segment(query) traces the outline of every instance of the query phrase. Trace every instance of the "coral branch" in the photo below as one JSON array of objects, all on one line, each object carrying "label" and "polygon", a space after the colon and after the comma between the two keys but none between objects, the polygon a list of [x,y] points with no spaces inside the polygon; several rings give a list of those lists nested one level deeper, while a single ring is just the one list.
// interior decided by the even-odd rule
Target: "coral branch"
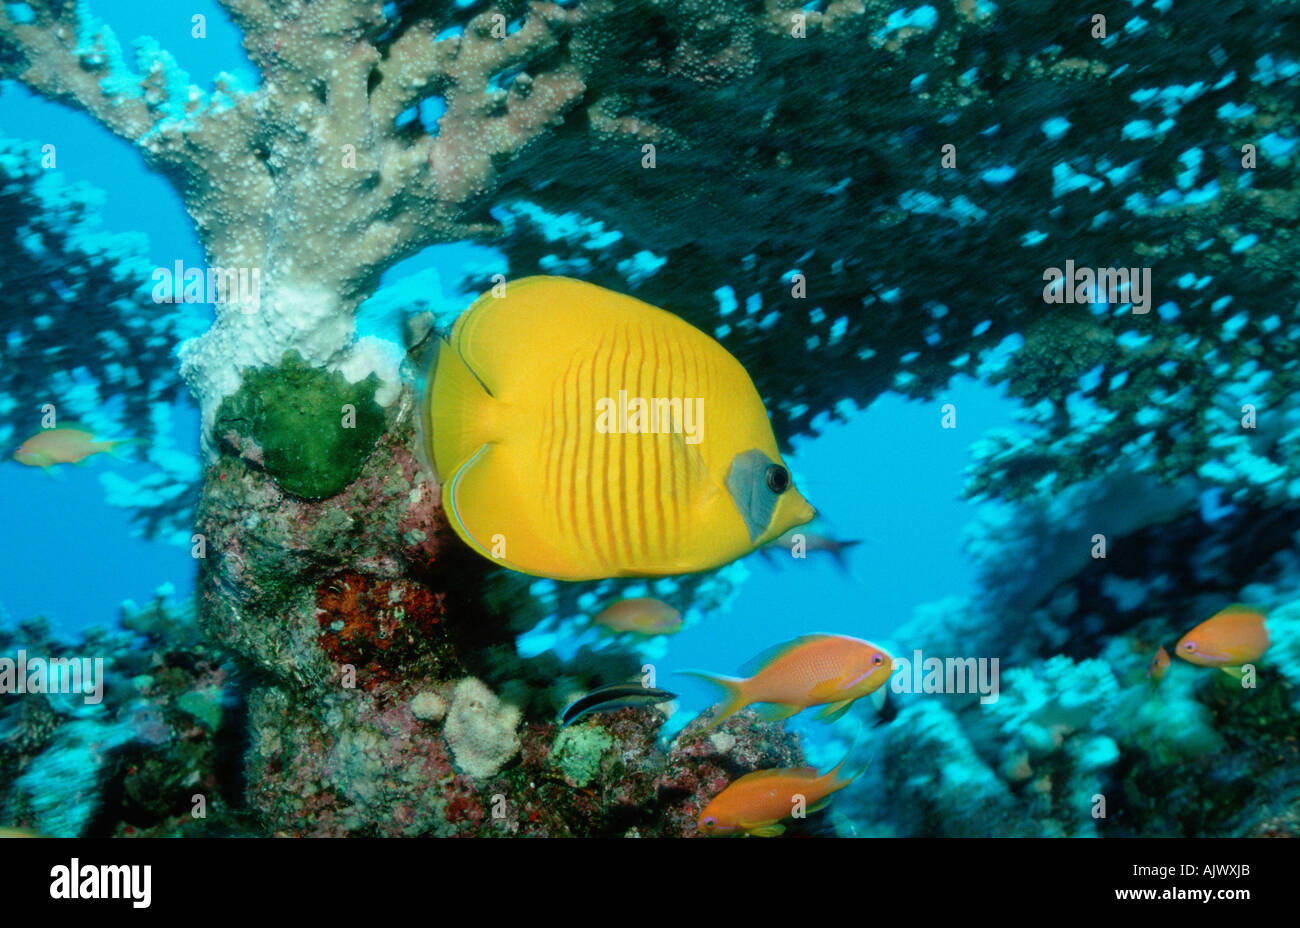
[{"label": "coral branch", "polygon": [[109,69],[120,56],[120,49],[110,31],[102,30],[87,36],[78,14],[78,5],[70,0],[50,0],[27,4],[34,14],[31,22],[17,22],[12,4],[0,6],[0,48],[8,59],[0,68],[0,75],[17,78],[38,93],[86,111],[116,134],[135,142],[153,125],[154,119],[143,95],[131,95],[105,83]]}]

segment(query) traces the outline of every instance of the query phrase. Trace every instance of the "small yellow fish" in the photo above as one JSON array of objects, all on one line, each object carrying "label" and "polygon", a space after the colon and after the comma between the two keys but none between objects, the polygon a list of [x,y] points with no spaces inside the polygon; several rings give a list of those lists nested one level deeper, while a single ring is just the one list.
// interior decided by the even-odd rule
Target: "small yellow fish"
[{"label": "small yellow fish", "polygon": [[1175,652],[1180,658],[1198,666],[1219,668],[1233,677],[1241,677],[1241,665],[1258,661],[1270,647],[1270,640],[1263,613],[1244,605],[1235,604],[1225,608],[1184,635],[1178,642]]},{"label": "small yellow fish", "polygon": [[745,834],[763,837],[778,836],[786,830],[780,821],[793,815],[797,804],[802,804],[806,812],[815,812],[827,805],[830,796],[851,783],[862,771],[847,776],[842,774],[847,758],[827,773],[821,776],[813,767],[767,769],[749,773],[730,784],[712,799],[697,819],[697,829],[708,836]]},{"label": "small yellow fish", "polygon": [[874,694],[877,705],[884,703],[884,685],[893,671],[893,659],[887,652],[869,642],[845,636],[825,634],[812,634],[792,640],[751,661],[757,672],[745,679],[689,670],[680,672],[708,680],[726,690],[727,700],[705,729],[713,728],[726,718],[752,703],[771,703],[759,714],[770,720],[784,719],[812,706],[821,705],[825,707],[816,717],[829,722],[838,719],[861,697]]},{"label": "small yellow fish", "polygon": [[592,619],[592,623],[614,632],[626,632],[648,636],[674,634],[682,629],[682,617],[679,611],[666,603],[652,598],[629,598],[609,606]]},{"label": "small yellow fish", "polygon": [[1151,659],[1146,674],[1153,684],[1158,684],[1164,677],[1171,662],[1170,655],[1164,647],[1160,646]]},{"label": "small yellow fish", "polygon": [[117,445],[137,441],[133,439],[97,441],[92,433],[76,428],[54,428],[41,431],[24,442],[14,453],[13,458],[24,465],[49,468],[56,464],[78,463],[90,456],[102,452],[112,452]]},{"label": "small yellow fish", "polygon": [[438,355],[421,420],[430,460],[443,486],[443,505],[453,529],[472,549],[497,563],[527,574],[567,580],[679,574],[711,569],[735,560],[814,517],[814,510],[793,486],[759,394],[744,367],[715,340],[678,317],[627,296],[567,278],[535,277],[509,282],[505,296],[482,295],[458,320]]}]

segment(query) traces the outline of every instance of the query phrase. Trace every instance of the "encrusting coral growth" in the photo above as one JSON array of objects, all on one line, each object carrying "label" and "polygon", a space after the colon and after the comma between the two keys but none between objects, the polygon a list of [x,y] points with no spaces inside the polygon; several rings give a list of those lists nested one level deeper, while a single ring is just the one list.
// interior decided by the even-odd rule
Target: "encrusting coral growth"
[{"label": "encrusting coral growth", "polygon": [[374,399],[378,380],[373,375],[353,385],[340,373],[329,374],[308,366],[296,355],[288,352],[278,365],[246,372],[239,391],[224,400],[217,413],[214,427],[219,438],[244,458],[266,469],[280,487],[301,498],[320,499],[336,495],[358,476],[363,462],[384,430],[384,412]]},{"label": "encrusting coral growth", "polygon": [[458,768],[477,779],[492,776],[519,751],[520,745],[516,730],[521,719],[521,711],[516,707],[505,705],[482,682],[472,678],[467,678],[456,684],[451,707],[444,722],[444,733]]},{"label": "encrusting coral growth", "polygon": [[[104,702],[89,706],[73,695],[33,695],[6,702],[0,714],[0,822],[54,836],[211,836],[264,834],[268,820],[281,824],[281,835],[605,835],[682,836],[694,834],[694,820],[712,795],[746,769],[798,763],[796,739],[748,713],[705,735],[695,722],[665,751],[655,740],[665,716],[654,710],[626,710],[593,718],[574,728],[522,720],[520,711],[472,676],[454,682],[408,681],[381,684],[381,699],[362,689],[323,691],[320,711],[291,698],[283,687],[254,686],[202,639],[191,603],[175,602],[166,588],[149,604],[123,604],[123,632],[88,631],[80,642],[57,642],[41,619],[22,623],[11,633],[0,630],[0,649],[61,657],[93,653],[106,655]],[[246,768],[240,769],[232,750],[250,740]]]}]

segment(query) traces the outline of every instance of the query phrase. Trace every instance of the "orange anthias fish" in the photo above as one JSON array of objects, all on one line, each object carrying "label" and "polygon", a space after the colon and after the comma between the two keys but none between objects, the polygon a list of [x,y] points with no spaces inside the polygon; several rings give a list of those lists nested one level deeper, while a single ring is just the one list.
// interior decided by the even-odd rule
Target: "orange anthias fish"
[{"label": "orange anthias fish", "polygon": [[787,718],[809,707],[820,705],[826,706],[816,717],[831,722],[845,713],[857,699],[874,693],[877,705],[883,703],[885,692],[884,685],[893,671],[893,660],[888,653],[867,641],[841,635],[813,634],[795,639],[761,655],[748,665],[756,670],[750,678],[734,678],[697,671],[681,671],[702,678],[723,688],[727,694],[727,699],[706,730],[747,706],[758,702],[775,704],[761,712],[764,718],[775,720]]},{"label": "orange anthias fish", "polygon": [[1158,684],[1164,677],[1171,662],[1170,655],[1164,647],[1160,646],[1151,659],[1146,674],[1153,684]]},{"label": "orange anthias fish", "polygon": [[14,453],[14,459],[25,465],[49,468],[56,464],[78,463],[92,455],[102,452],[112,452],[117,445],[136,442],[136,438],[105,441],[97,441],[92,433],[78,428],[54,428],[44,430],[24,442]]},{"label": "orange anthias fish", "polygon": [[1222,610],[1184,635],[1177,644],[1175,654],[1194,665],[1218,668],[1233,676],[1241,677],[1241,665],[1255,662],[1268,650],[1270,641],[1263,613],[1247,606],[1236,604]]},{"label": "orange anthias fish", "polygon": [[862,771],[845,776],[842,772],[848,757],[827,773],[821,776],[813,767],[767,769],[749,773],[730,784],[712,799],[697,819],[697,828],[704,835],[731,835],[746,834],[764,837],[776,836],[784,832],[785,828],[780,821],[793,815],[798,797],[802,797],[807,812],[817,811],[827,805],[830,796],[851,783]]},{"label": "orange anthias fish", "polygon": [[608,607],[592,619],[592,623],[614,632],[628,632],[647,636],[673,634],[682,629],[682,617],[679,611],[666,603],[652,598],[633,598],[623,600]]}]

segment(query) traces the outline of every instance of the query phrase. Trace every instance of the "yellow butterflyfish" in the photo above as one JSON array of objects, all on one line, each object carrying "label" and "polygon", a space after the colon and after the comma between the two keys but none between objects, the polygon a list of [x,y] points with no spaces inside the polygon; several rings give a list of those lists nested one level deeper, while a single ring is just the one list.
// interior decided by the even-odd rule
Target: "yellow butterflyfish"
[{"label": "yellow butterflyfish", "polygon": [[713,339],[676,316],[628,296],[564,277],[532,277],[510,283],[504,296],[483,295],[457,320],[448,342],[441,345],[427,394],[424,423],[430,459],[443,486],[443,507],[456,533],[478,553],[522,573],[568,580],[684,573],[716,568],[746,554],[813,518],[814,510],[792,484],[760,396],[742,365]]}]

